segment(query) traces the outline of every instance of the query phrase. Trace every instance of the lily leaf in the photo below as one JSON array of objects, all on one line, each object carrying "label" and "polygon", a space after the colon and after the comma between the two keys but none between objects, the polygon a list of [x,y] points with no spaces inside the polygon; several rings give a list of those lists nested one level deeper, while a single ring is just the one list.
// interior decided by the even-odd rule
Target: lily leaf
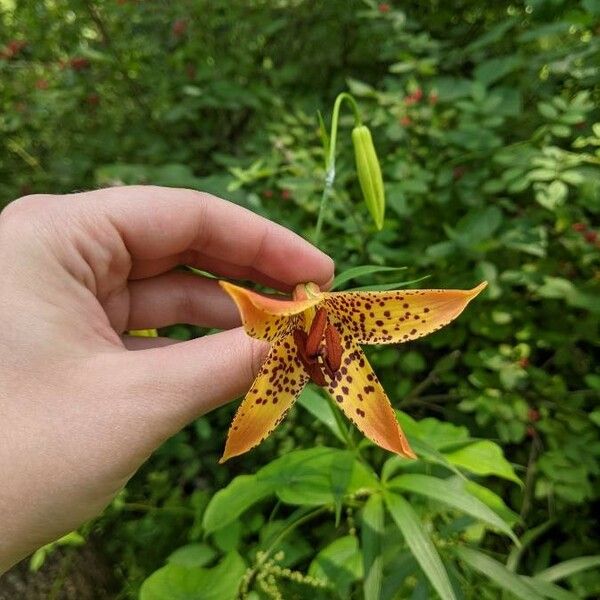
[{"label": "lily leaf", "polygon": [[332,290],[339,288],[343,284],[355,278],[375,273],[386,272],[396,272],[406,270],[407,267],[395,267],[376,265],[363,265],[348,269],[335,277],[331,287]]},{"label": "lily leaf", "polygon": [[387,508],[396,524],[401,531],[409,548],[436,591],[443,600],[457,600],[445,568],[434,545],[425,531],[419,518],[412,507],[402,496],[386,491],[385,500]]},{"label": "lily leaf", "polygon": [[407,281],[394,282],[390,283],[370,285],[362,286],[351,288],[347,291],[386,291],[395,289],[422,282],[431,276],[427,275],[419,278]]},{"label": "lily leaf", "polygon": [[338,422],[334,416],[333,409],[329,401],[315,390],[312,386],[307,386],[300,395],[297,401],[300,405],[330,429],[335,436],[341,441],[345,443],[344,435],[340,429]]},{"label": "lily leaf", "polygon": [[578,600],[579,597],[573,593],[555,584],[532,577],[520,576],[521,579],[534,589],[541,595],[552,600]]},{"label": "lily leaf", "polygon": [[383,578],[383,559],[382,548],[384,525],[384,515],[383,500],[379,494],[374,494],[368,500],[363,509],[361,531],[364,577],[363,587],[365,600],[379,600],[381,593]]},{"label": "lily leaf", "polygon": [[566,578],[578,572],[592,568],[600,567],[600,555],[593,555],[591,556],[585,556],[567,560],[552,566],[537,574],[535,578],[545,581],[552,582]]},{"label": "lily leaf", "polygon": [[471,516],[502,532],[507,535],[518,545],[518,539],[508,524],[486,505],[471,494],[465,489],[460,481],[453,482],[426,475],[416,474],[406,474],[395,478],[388,482],[388,487],[422,495],[447,505]]},{"label": "lily leaf", "polygon": [[491,580],[503,589],[509,592],[521,600],[543,600],[543,596],[537,593],[535,589],[520,577],[506,568],[503,564],[480,552],[469,548],[460,548],[456,550],[458,557],[471,567]]}]

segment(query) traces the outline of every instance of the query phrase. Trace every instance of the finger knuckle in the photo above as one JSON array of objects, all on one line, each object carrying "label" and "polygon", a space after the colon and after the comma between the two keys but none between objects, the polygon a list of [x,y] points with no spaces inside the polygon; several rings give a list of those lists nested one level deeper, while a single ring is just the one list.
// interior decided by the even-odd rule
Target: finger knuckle
[{"label": "finger knuckle", "polygon": [[47,195],[39,194],[24,196],[10,203],[0,213],[0,230],[6,233],[12,232],[20,235],[34,228],[40,217],[44,212],[52,197]]}]

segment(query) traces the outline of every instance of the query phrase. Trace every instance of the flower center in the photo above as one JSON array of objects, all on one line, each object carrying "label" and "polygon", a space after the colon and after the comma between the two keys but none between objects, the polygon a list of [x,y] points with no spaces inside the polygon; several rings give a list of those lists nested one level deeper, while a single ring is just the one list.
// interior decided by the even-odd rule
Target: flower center
[{"label": "flower center", "polygon": [[300,328],[294,330],[293,335],[296,345],[299,359],[313,382],[320,386],[326,386],[325,373],[333,380],[336,372],[340,369],[342,355],[341,336],[335,326],[328,322],[327,311],[323,308],[317,308],[308,333]]}]

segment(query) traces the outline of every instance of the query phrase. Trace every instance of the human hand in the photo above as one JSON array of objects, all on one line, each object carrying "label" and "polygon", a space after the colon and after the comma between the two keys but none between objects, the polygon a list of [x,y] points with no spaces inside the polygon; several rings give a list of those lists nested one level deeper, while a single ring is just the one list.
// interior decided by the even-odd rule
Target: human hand
[{"label": "human hand", "polygon": [[[229,278],[249,279],[286,291],[302,280],[327,285],[333,274],[333,261],[295,234],[248,211],[207,194],[185,190],[136,185],[63,196],[37,195],[19,199],[0,214],[0,477],[0,573],[29,552],[67,532],[100,512],[159,444],[195,418],[242,394],[250,385],[269,346],[247,337],[239,326],[238,310],[216,282],[172,270],[183,263]],[[220,328],[227,331],[176,345],[161,338],[123,338],[127,329],[154,328],[182,322]]]}]

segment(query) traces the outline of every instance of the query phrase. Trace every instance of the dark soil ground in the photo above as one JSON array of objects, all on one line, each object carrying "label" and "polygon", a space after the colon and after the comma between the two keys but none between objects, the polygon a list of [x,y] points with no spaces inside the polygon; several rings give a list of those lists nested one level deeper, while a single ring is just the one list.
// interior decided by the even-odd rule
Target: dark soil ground
[{"label": "dark soil ground", "polygon": [[93,544],[89,543],[79,548],[59,548],[50,554],[38,572],[32,572],[29,567],[29,559],[23,560],[0,578],[0,600],[114,600],[118,595],[116,580],[108,564],[98,552],[94,550]]}]

